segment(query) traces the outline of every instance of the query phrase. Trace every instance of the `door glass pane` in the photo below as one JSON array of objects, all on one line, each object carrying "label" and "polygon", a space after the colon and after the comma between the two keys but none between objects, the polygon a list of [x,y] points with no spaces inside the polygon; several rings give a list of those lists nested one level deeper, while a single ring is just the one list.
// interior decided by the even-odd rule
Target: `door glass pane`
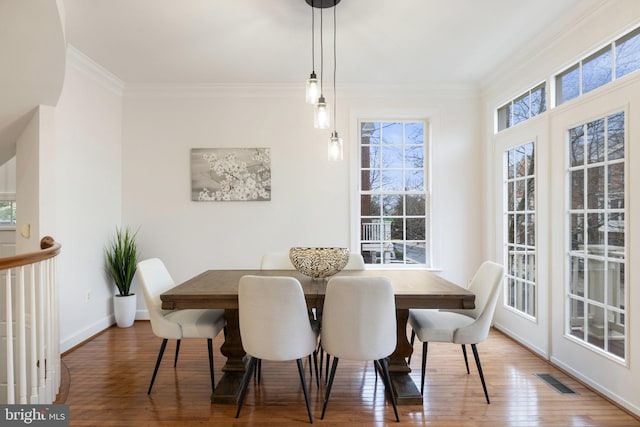
[{"label": "door glass pane", "polygon": [[587,169],[587,183],[588,191],[587,200],[589,209],[595,209],[604,208],[604,167],[600,166]]},{"label": "door glass pane", "polygon": [[536,270],[535,255],[535,235],[536,229],[535,214],[535,146],[532,142],[507,150],[504,156],[504,164],[506,180],[504,187],[506,204],[503,208],[505,217],[504,234],[506,238],[504,260],[507,273],[508,285],[505,289],[504,299],[507,305],[532,317],[536,317],[537,295],[535,291]]},{"label": "door glass pane", "polygon": [[570,249],[573,251],[583,250],[584,238],[585,238],[584,233],[584,214],[580,213],[578,214],[571,214],[570,217],[571,221],[570,224],[571,242]]},{"label": "door glass pane", "polygon": [[588,298],[591,300],[604,303],[605,276],[604,267],[604,262],[596,259],[588,259],[587,264],[589,273],[588,276]]},{"label": "door glass pane", "polygon": [[589,343],[599,348],[604,349],[604,308],[590,304],[588,304],[588,323],[587,334]]},{"label": "door glass pane", "polygon": [[570,334],[580,339],[580,340],[584,340],[585,335],[584,332],[584,305],[583,301],[573,298],[569,298],[569,302],[570,330]]},{"label": "door glass pane", "polygon": [[604,144],[605,140],[604,135],[604,119],[601,119],[588,123],[587,127],[588,143],[588,163],[595,163],[604,161],[605,148]]},{"label": "door glass pane", "polygon": [[584,170],[582,169],[571,171],[571,189],[570,187],[571,195],[570,199],[571,203],[570,209],[584,209]]},{"label": "door glass pane", "polygon": [[570,166],[578,166],[584,164],[584,126],[579,126],[569,130],[570,157]]},{"label": "door glass pane", "polygon": [[[567,301],[569,308],[568,316],[569,334],[591,344],[601,351],[606,352],[621,358],[625,357],[625,285],[625,206],[624,113],[620,112],[568,130],[569,152],[573,153],[568,162],[568,178],[570,185],[569,203],[571,211],[568,216],[570,229],[568,286],[569,294]],[[586,165],[580,147],[580,129],[587,128]],[[572,294],[585,299],[572,298]]]},{"label": "door glass pane", "polygon": [[570,257],[570,293],[580,296],[584,296],[584,259],[576,257]]},{"label": "door glass pane", "polygon": [[608,159],[611,160],[620,159],[624,157],[624,112],[619,112],[621,113],[614,114],[608,117],[607,124],[608,128],[607,130],[608,142]]}]

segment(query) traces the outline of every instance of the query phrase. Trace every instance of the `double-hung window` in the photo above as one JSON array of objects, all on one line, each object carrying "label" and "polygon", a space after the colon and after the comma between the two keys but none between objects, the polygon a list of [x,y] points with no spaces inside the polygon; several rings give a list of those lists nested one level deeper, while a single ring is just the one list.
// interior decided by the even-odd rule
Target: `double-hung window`
[{"label": "double-hung window", "polygon": [[427,123],[419,120],[397,121],[380,121],[369,120],[359,122],[359,135],[360,145],[359,162],[360,168],[359,196],[360,200],[359,249],[367,264],[405,265],[420,265],[429,267],[431,263],[430,239],[428,234],[430,218],[429,214],[427,168]]}]

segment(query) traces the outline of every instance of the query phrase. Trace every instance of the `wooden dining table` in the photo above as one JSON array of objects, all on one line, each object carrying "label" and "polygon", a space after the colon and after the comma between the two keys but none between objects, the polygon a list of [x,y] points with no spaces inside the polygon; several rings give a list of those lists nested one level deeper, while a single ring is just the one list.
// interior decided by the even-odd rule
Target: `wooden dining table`
[{"label": "wooden dining table", "polygon": [[[222,368],[223,374],[211,396],[211,402],[216,403],[236,404],[239,385],[246,366],[246,354],[243,349],[240,334],[238,308],[238,280],[245,275],[276,276],[287,276],[297,278],[302,286],[308,307],[321,309],[323,305],[327,279],[313,279],[295,270],[208,270],[161,294],[162,308],[167,310],[184,309],[220,308],[225,310],[226,330],[225,339],[221,347],[221,353],[228,359]],[[446,309],[465,309],[474,308],[475,295],[466,289],[456,285],[427,270],[411,269],[402,270],[396,269],[390,270],[371,269],[369,270],[343,270],[335,276],[386,277],[391,281],[394,289],[397,321],[397,343],[395,351],[389,358],[389,369],[399,405],[422,404],[422,397],[418,388],[410,377],[411,368],[407,365],[407,358],[414,351],[407,338],[407,323],[410,309],[415,308]]]}]

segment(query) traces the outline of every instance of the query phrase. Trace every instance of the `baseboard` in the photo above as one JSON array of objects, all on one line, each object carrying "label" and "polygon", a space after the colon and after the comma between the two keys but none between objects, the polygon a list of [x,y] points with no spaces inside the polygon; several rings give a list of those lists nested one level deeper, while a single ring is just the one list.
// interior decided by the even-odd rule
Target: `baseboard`
[{"label": "baseboard", "polygon": [[622,408],[637,417],[640,417],[640,407],[633,404],[617,394],[593,381],[579,372],[575,370],[570,366],[562,362],[553,356],[550,361],[552,364],[598,393],[617,406]]},{"label": "baseboard", "polygon": [[115,323],[115,316],[112,314],[99,320],[68,337],[60,340],[60,352],[61,354],[100,333]]},{"label": "baseboard", "polygon": [[500,331],[515,341],[516,341],[531,351],[535,353],[545,360],[549,360],[549,354],[542,349],[532,343],[524,338],[520,336],[510,329],[501,324],[496,323],[492,326],[496,329]]},{"label": "baseboard", "polygon": [[136,311],[135,320],[150,320],[148,310],[144,309],[140,309]]}]

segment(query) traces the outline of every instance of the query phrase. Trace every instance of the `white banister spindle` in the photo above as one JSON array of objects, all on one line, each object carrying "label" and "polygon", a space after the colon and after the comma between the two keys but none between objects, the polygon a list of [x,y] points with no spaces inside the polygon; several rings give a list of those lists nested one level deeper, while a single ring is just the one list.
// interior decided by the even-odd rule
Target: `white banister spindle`
[{"label": "white banister spindle", "polygon": [[38,386],[37,382],[38,378],[37,373],[37,332],[38,334],[37,321],[36,292],[35,269],[38,264],[32,264],[28,267],[29,271],[29,299],[30,303],[29,314],[29,356],[28,360],[29,376],[30,389],[29,396],[29,403],[34,404],[39,404],[38,390]]},{"label": "white banister spindle", "polygon": [[15,404],[15,391],[14,384],[15,380],[14,373],[14,360],[13,331],[13,312],[12,307],[13,303],[12,288],[12,269],[7,269],[5,282],[6,286],[5,292],[6,302],[6,346],[7,390],[7,404]]},{"label": "white banister spindle", "polygon": [[44,295],[46,286],[43,281],[46,276],[43,276],[43,269],[46,265],[47,261],[38,264],[37,285],[38,306],[37,317],[38,341],[38,382],[39,388],[38,393],[40,397],[40,403],[43,404],[50,403],[47,397],[45,382],[45,342],[44,315],[46,308]]},{"label": "white banister spindle", "polygon": [[18,364],[19,365],[17,383],[18,387],[18,404],[27,404],[27,396],[26,392],[27,384],[26,378],[27,378],[26,360],[27,356],[26,351],[26,324],[25,299],[24,266],[18,268],[17,296],[18,296],[16,315],[17,321],[17,328],[18,350],[17,354]]}]

